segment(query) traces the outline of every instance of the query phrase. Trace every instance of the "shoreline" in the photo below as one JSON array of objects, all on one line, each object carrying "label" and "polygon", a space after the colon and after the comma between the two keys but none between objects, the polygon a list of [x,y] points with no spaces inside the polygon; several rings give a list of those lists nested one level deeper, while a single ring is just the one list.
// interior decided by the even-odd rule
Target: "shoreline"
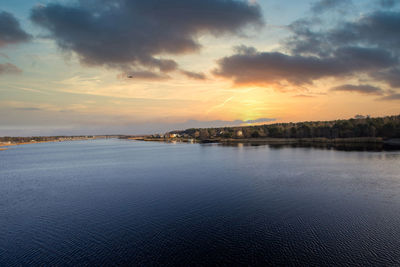
[{"label": "shoreline", "polygon": [[56,142],[60,142],[62,141],[58,141],[54,140],[55,141],[46,141],[30,142],[25,142],[17,143],[3,144],[5,143],[0,144],[0,147],[4,147],[15,146],[21,145],[32,144],[41,143]]},{"label": "shoreline", "polygon": [[128,140],[144,141],[155,142],[171,142],[194,143],[207,144],[207,143],[230,144],[237,144],[241,143],[248,144],[263,144],[286,145],[294,145],[298,144],[313,145],[311,144],[321,145],[325,144],[330,145],[386,145],[394,147],[400,147],[400,139],[394,139],[384,140],[383,138],[379,137],[372,138],[368,137],[354,138],[336,138],[332,139],[324,138],[244,138],[240,139],[228,138],[219,138],[199,140],[198,139],[178,138],[171,138],[167,139],[161,138],[139,137],[135,137],[133,138],[128,138]]},{"label": "shoreline", "polygon": [[[372,138],[368,137],[354,138],[336,138],[332,139],[324,138],[218,138],[199,140],[201,139],[181,138],[158,138],[146,136],[140,136],[136,137],[123,138],[129,140],[152,142],[160,142],[171,143],[175,142],[184,143],[210,144],[214,143],[219,144],[231,145],[238,144],[270,145],[331,145],[333,146],[340,145],[346,146],[375,145],[387,146],[393,148],[400,148],[400,139],[391,139],[385,140],[380,137],[376,137]],[[34,144],[55,142],[78,141],[101,139],[99,138],[90,138],[84,139],[80,138],[78,139],[59,140],[61,139],[42,141],[23,142],[17,143],[0,143],[0,151],[4,151],[14,146],[30,144]]]},{"label": "shoreline", "polygon": [[4,142],[0,143],[0,151],[3,151],[9,149],[10,147],[24,145],[32,144],[47,143],[63,142],[72,141],[81,141],[90,140],[103,139],[101,138],[77,138],[75,139],[58,139],[42,141],[21,142],[16,142],[6,143]]}]

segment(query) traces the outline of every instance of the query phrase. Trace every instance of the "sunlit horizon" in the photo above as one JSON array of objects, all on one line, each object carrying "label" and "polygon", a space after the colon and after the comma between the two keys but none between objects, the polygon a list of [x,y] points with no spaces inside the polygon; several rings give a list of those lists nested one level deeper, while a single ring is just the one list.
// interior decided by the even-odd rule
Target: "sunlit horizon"
[{"label": "sunlit horizon", "polygon": [[321,121],[351,118],[358,114],[375,117],[400,114],[400,70],[398,45],[400,9],[396,1],[276,1],[211,1],[206,7],[198,1],[143,2],[118,0],[104,5],[95,0],[90,5],[84,1],[17,1],[5,0],[0,6],[0,59],[0,135],[135,134],[161,133],[178,128],[246,125],[246,121],[284,122]]}]

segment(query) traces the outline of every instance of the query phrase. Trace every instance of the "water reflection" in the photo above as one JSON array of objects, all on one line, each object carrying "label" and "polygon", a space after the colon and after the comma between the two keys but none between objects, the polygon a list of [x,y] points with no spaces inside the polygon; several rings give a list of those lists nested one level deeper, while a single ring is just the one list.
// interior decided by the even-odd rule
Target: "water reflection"
[{"label": "water reflection", "polygon": [[386,151],[400,151],[400,147],[383,144],[369,144],[361,143],[347,144],[343,143],[339,144],[315,143],[289,144],[274,144],[257,142],[251,143],[253,142],[248,142],[244,143],[225,143],[203,144],[208,146],[215,145],[229,147],[236,147],[240,148],[247,147],[263,147],[267,146],[272,149],[297,148],[312,148],[326,150],[351,151],[373,151],[377,152]]},{"label": "water reflection", "polygon": [[234,266],[400,266],[400,152],[342,152],[331,146],[308,146],[266,145],[242,143],[228,146],[220,144],[194,144],[113,140],[95,140],[69,143],[47,143],[15,147],[0,153],[0,266],[124,266],[128,265],[151,266],[167,265]]}]

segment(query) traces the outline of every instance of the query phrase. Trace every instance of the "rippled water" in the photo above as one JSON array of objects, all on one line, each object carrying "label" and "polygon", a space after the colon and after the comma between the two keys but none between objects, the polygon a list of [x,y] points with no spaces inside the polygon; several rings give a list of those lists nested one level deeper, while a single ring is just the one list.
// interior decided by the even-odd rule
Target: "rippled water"
[{"label": "rippled water", "polygon": [[231,147],[216,145],[151,143],[120,140],[99,140],[25,145],[0,152],[0,266],[29,265],[119,265],[127,264],[147,265],[255,265],[270,264],[295,265],[400,265],[400,152],[350,152],[309,148],[277,148],[266,146],[239,146]]}]

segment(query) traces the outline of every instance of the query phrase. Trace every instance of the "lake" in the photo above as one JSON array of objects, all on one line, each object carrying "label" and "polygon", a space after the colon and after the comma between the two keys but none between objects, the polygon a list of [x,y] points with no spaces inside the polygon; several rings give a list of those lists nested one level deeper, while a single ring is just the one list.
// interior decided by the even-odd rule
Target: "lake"
[{"label": "lake", "polygon": [[235,146],[224,146],[216,144],[171,144],[110,139],[100,140],[33,144],[13,147],[0,153],[0,266],[33,265],[164,265],[318,265],[360,265],[365,266],[400,265],[400,151],[345,151],[307,147]]}]

